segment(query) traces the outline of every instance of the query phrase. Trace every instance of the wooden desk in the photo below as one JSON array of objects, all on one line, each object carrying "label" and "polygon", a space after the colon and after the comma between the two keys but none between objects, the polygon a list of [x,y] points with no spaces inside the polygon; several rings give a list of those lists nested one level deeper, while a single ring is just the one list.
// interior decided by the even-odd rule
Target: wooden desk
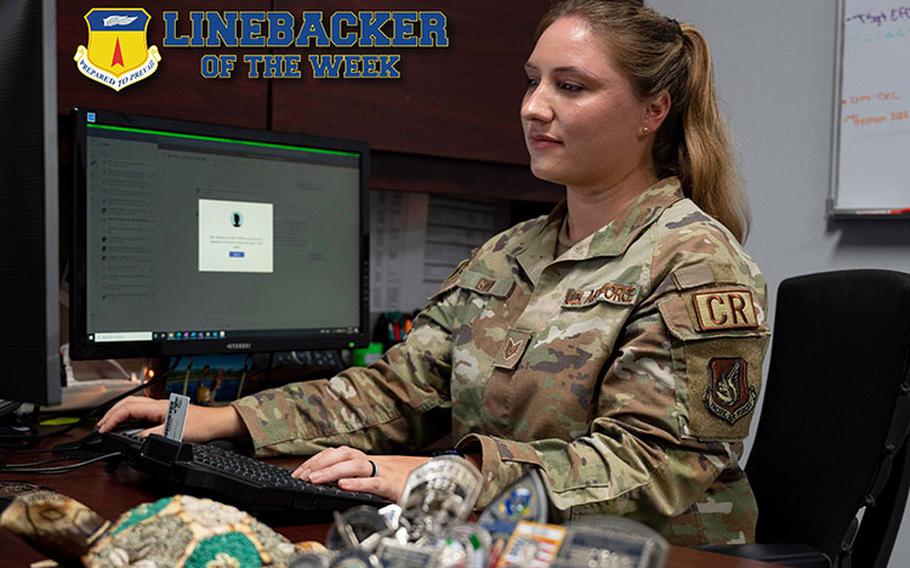
[{"label": "wooden desk", "polygon": [[[58,475],[47,475],[0,473],[0,481],[27,481],[45,486],[80,501],[105,518],[113,520],[131,507],[169,495],[160,489],[150,488],[146,478],[123,464],[113,473],[105,472],[103,464],[92,464],[76,471]],[[710,553],[682,547],[671,547],[667,568],[758,568],[776,566],[771,564]],[[3,566],[24,566],[45,558],[8,530],[0,529],[0,548]],[[323,521],[308,521],[302,514],[298,524],[272,525],[275,530],[294,542],[309,540],[323,541],[329,526]],[[0,450],[0,460],[8,463],[25,462],[40,459],[43,455],[18,454],[9,450]],[[52,443],[60,443],[59,438]]]}]

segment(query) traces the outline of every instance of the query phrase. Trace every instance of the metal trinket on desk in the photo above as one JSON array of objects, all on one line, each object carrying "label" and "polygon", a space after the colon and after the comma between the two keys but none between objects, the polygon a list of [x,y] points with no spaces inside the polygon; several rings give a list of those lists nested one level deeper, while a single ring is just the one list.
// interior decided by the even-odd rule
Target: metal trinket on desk
[{"label": "metal trinket on desk", "polygon": [[669,545],[658,533],[636,522],[616,517],[599,516],[562,525],[548,524],[548,499],[539,471],[531,469],[484,510],[476,523],[469,523],[468,519],[482,488],[482,476],[471,463],[460,457],[448,455],[436,458],[416,469],[408,478],[399,503],[380,509],[362,505],[338,514],[327,538],[328,551],[303,554],[292,564],[292,568],[328,567],[439,568],[463,568],[533,566],[560,568],[660,568],[666,561]]}]

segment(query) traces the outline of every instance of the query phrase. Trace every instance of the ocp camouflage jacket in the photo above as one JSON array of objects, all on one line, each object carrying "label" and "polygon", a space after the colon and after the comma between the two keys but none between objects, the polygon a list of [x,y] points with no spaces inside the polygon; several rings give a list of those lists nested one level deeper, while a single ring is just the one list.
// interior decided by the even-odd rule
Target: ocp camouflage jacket
[{"label": "ocp camouflage jacket", "polygon": [[563,519],[596,513],[620,514],[646,522],[676,544],[751,542],[755,536],[756,504],[738,461],[758,395],[763,359],[769,335],[765,316],[766,284],[758,269],[728,230],[683,196],[677,179],[667,178],[641,194],[623,214],[555,259],[558,234],[566,210],[563,204],[548,216],[521,223],[486,242],[450,276],[417,319],[411,335],[370,368],[350,368],[332,379],[291,385],[259,393],[235,403],[260,455],[280,453],[309,454],[340,443],[378,453],[418,448],[451,431],[461,450],[481,454],[485,484],[480,506],[518,478],[524,465],[541,468],[554,513]]}]

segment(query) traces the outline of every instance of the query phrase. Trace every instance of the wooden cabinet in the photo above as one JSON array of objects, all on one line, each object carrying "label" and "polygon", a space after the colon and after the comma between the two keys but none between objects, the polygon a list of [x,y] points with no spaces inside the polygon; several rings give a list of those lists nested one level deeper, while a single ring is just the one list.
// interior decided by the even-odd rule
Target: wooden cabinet
[{"label": "wooden cabinet", "polygon": [[270,10],[271,0],[245,0],[241,3],[221,0],[204,2],[167,0],[155,2],[125,0],[101,5],[106,6],[144,8],[150,15],[147,36],[148,44],[157,46],[162,57],[158,70],[148,78],[117,92],[82,75],[73,59],[78,45],[88,45],[88,30],[84,16],[90,9],[99,6],[97,1],[75,0],[57,0],[58,107],[62,115],[74,107],[93,108],[178,119],[264,129],[268,127],[269,88],[267,82],[250,80],[240,76],[225,80],[203,79],[200,73],[200,57],[207,53],[233,53],[237,49],[166,48],[161,45],[164,32],[162,12],[168,10],[179,11],[184,25],[189,11],[202,9],[215,10]]},{"label": "wooden cabinet", "polygon": [[[519,119],[519,109],[526,82],[523,65],[532,47],[533,33],[547,3],[541,0],[491,2],[487,0],[440,0],[417,5],[446,13],[449,46],[444,48],[363,48],[316,50],[311,52],[396,53],[402,55],[398,66],[402,77],[396,80],[314,79],[311,74],[300,80],[274,82],[272,127],[278,130],[305,130],[321,134],[365,139],[378,150],[515,164],[528,164]],[[298,13],[304,9],[337,10],[414,9],[415,3],[401,0],[385,1],[333,1],[275,0],[276,8]]]},{"label": "wooden cabinet", "polygon": [[[442,0],[427,2],[344,0],[248,0],[242,3],[213,0],[201,4],[187,0],[163,0],[154,3],[123,0],[116,7],[143,7],[151,16],[147,36],[149,45],[157,45],[163,59],[155,74],[118,92],[82,76],[72,58],[78,45],[88,45],[85,15],[97,3],[83,0],[58,0],[57,44],[59,108],[62,115],[77,106],[231,125],[366,140],[374,151],[372,188],[436,192],[514,200],[555,201],[562,191],[531,176],[519,120],[519,109],[526,79],[522,67],[531,49],[535,26],[549,3],[545,0]],[[224,48],[164,47],[163,11],[177,11],[180,16],[177,31],[182,35],[190,32],[189,13],[194,10],[288,11],[295,16],[299,30],[302,11],[323,11],[326,21],[335,10],[438,10],[447,16],[448,47],[418,48]],[[313,79],[308,54],[375,54],[400,54],[400,79]],[[300,79],[248,79],[241,55],[250,53],[300,54],[304,62]],[[238,66],[230,79],[204,79],[199,72],[203,54],[236,53]]]}]

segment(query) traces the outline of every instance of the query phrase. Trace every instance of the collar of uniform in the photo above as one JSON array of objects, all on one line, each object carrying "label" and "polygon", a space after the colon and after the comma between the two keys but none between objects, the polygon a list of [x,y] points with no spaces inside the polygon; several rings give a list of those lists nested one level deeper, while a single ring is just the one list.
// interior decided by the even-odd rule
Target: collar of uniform
[{"label": "collar of uniform", "polygon": [[514,259],[536,287],[538,278],[544,267],[554,260],[559,229],[567,211],[566,203],[563,199],[548,216],[539,220],[539,225],[523,234],[521,239],[506,254]]},{"label": "collar of uniform", "polygon": [[567,203],[565,199],[561,200],[547,216],[546,221],[548,224],[557,221],[561,223],[567,214],[568,210],[567,207]]},{"label": "collar of uniform", "polygon": [[[559,257],[559,261],[581,260],[599,257],[621,255],[642,231],[656,219],[664,209],[684,197],[679,181],[675,176],[660,180],[637,196],[621,215],[588,237],[580,241]],[[539,226],[538,231],[529,231],[513,250],[508,252],[517,262],[535,285],[544,268],[555,259],[556,243],[561,223],[567,212],[566,201],[561,201]]]},{"label": "collar of uniform", "polygon": [[669,177],[658,181],[635,198],[619,216],[586,238],[581,240],[560,257],[560,261],[567,260],[582,260],[591,258],[622,255],[645,228],[655,221],[666,208],[684,197],[679,180],[675,177]]}]

